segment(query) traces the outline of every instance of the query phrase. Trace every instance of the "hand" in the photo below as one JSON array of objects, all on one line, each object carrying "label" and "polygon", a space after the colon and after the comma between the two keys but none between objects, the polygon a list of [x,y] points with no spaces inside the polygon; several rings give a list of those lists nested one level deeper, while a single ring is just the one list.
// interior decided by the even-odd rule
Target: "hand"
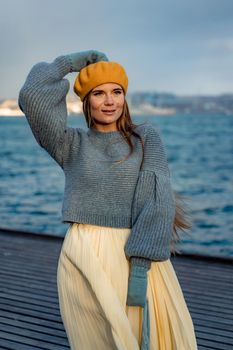
[{"label": "hand", "polygon": [[70,59],[71,63],[71,65],[72,71],[77,72],[78,72],[83,68],[88,65],[92,63],[95,63],[99,61],[108,61],[108,60],[107,56],[103,53],[95,50],[87,50],[89,51],[85,51],[74,53],[72,53],[66,56]]},{"label": "hand", "polygon": [[131,265],[131,268],[129,276],[128,285],[128,289],[127,300],[126,304],[129,306],[139,306],[144,307],[146,303],[147,289],[147,273],[148,269],[146,267],[135,265]]}]

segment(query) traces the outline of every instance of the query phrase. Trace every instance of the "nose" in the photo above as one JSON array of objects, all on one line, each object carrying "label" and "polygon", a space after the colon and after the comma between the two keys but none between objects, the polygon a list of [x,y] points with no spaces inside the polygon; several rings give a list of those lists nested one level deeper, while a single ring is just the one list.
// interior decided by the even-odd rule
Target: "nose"
[{"label": "nose", "polygon": [[106,94],[105,97],[105,102],[104,100],[105,105],[112,105],[114,103],[113,99],[112,94]]}]

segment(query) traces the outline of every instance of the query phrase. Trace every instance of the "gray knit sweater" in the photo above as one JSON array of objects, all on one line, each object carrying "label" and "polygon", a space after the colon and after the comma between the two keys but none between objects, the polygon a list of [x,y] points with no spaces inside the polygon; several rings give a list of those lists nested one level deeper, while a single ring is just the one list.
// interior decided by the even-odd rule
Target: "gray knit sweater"
[{"label": "gray knit sweater", "polygon": [[65,179],[65,185],[62,209],[62,222],[78,222],[96,225],[113,227],[132,228],[125,246],[125,255],[132,263],[150,268],[151,261],[167,260],[170,256],[170,242],[172,234],[175,211],[175,200],[170,181],[170,175],[165,151],[159,133],[154,126],[149,123],[139,126],[134,130],[144,139],[144,156],[141,170],[142,150],[140,141],[136,136],[131,136],[135,147],[133,154],[126,160],[120,163],[114,162],[122,159],[129,153],[130,149],[120,131],[102,132],[95,129],[84,130],[80,128],[73,128],[67,127],[67,115],[66,98],[69,88],[69,81],[63,77],[72,71],[69,59],[65,56],[60,56],[51,63],[42,62],[35,65],[31,70],[19,94],[19,105],[27,119],[38,144],[50,154],[64,171]]}]

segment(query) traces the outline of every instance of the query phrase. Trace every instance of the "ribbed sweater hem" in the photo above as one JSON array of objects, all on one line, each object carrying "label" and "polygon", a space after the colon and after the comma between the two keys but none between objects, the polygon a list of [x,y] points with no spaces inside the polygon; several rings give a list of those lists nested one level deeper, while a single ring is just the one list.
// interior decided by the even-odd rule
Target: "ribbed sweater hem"
[{"label": "ribbed sweater hem", "polygon": [[65,212],[62,213],[62,221],[63,223],[70,222],[83,223],[95,225],[100,226],[110,227],[123,228],[131,228],[131,217],[119,216],[112,216],[108,214],[106,215],[100,215],[92,213],[86,213],[76,211],[75,213]]}]

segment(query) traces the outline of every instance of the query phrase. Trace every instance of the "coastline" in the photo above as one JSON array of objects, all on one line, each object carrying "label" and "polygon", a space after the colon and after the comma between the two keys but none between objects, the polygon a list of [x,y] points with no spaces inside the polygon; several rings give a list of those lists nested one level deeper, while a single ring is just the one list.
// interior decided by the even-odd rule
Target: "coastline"
[{"label": "coastline", "polygon": [[[133,93],[129,93],[126,98],[131,114],[145,116],[167,116],[179,114],[183,114],[187,115],[194,114],[209,114],[233,115],[233,94],[224,94],[213,96],[179,96],[174,94],[151,92],[137,92]],[[15,98],[11,98],[7,99],[0,99],[0,116],[24,116],[18,105],[18,100]],[[66,100],[68,115],[77,115],[82,113],[82,101],[76,97],[78,96],[68,95]]]}]

